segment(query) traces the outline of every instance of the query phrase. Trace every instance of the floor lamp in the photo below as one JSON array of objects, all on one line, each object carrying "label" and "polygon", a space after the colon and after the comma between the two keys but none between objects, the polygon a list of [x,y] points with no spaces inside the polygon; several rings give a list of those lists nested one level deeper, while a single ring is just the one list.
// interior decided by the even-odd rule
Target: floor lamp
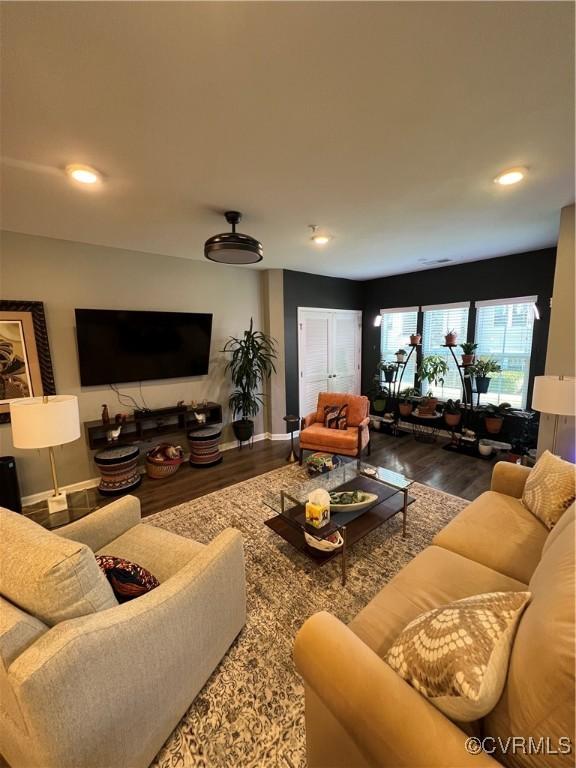
[{"label": "floor lamp", "polygon": [[576,416],[575,394],[576,388],[576,377],[549,376],[535,376],[532,403],[532,408],[537,411],[554,415],[554,424],[552,452],[556,452],[559,416]]},{"label": "floor lamp", "polygon": [[15,448],[28,449],[37,449],[48,448],[49,453],[54,493],[47,501],[49,513],[58,512],[67,508],[66,494],[59,488],[56,471],[54,447],[77,440],[80,436],[80,426],[77,396],[68,395],[56,395],[16,400],[10,403],[10,410],[13,444]]}]

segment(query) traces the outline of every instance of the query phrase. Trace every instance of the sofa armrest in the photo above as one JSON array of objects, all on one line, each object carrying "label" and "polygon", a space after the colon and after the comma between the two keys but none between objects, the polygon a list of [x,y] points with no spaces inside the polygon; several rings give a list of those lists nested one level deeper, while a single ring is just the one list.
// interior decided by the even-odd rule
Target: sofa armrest
[{"label": "sofa armrest", "polygon": [[116,500],[80,519],[54,531],[59,535],[87,545],[95,553],[139,523],[141,519],[140,502],[138,498],[129,495]]},{"label": "sofa armrest", "polygon": [[[306,684],[327,709],[364,757],[363,763],[380,768],[465,768],[472,766],[496,768],[498,764],[486,755],[471,755],[466,750],[467,735],[402,679],[346,626],[328,613],[321,612],[308,619],[296,637],[294,652],[296,665]],[[320,768],[325,765],[320,754],[311,753],[309,757],[310,768]],[[321,735],[309,736],[309,742],[328,743]],[[308,728],[319,728],[319,723],[308,721]],[[338,745],[333,745],[333,754],[338,754]],[[336,768],[331,760],[330,768]]]},{"label": "sofa armrest", "polygon": [[81,765],[121,768],[148,765],[218,664],[245,623],[246,607],[244,562],[242,535],[234,529],[226,529],[174,575],[147,594],[108,610],[60,623],[25,650],[8,668],[9,681],[18,698],[29,733],[30,749],[38,750],[30,764],[54,768],[74,768]]},{"label": "sofa armrest", "polygon": [[316,410],[302,418],[301,423],[301,430],[303,430],[311,425],[316,422]]},{"label": "sofa armrest", "polygon": [[491,490],[506,495],[521,499],[525,484],[531,471],[530,468],[504,461],[500,461],[495,464],[492,475],[491,484]]}]

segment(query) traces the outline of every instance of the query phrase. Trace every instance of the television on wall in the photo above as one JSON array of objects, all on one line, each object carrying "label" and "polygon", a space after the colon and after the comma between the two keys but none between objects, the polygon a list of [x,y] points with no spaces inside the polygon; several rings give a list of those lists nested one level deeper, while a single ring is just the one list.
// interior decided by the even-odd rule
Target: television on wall
[{"label": "television on wall", "polygon": [[117,384],[139,381],[198,376],[208,374],[212,323],[212,314],[172,312],[75,309],[81,385],[86,386]]}]

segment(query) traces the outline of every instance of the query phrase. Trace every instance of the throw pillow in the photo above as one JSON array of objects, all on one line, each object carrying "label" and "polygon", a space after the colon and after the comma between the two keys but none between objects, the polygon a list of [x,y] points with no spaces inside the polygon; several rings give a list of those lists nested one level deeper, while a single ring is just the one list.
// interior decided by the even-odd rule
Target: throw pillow
[{"label": "throw pillow", "polygon": [[324,411],[324,426],[331,429],[347,430],[347,415],[348,405],[345,404],[340,407],[336,406],[325,406]]},{"label": "throw pillow", "polygon": [[549,451],[545,451],[539,459],[530,473],[524,488],[522,502],[524,506],[551,530],[569,506],[574,502],[576,494],[576,466],[556,456]]},{"label": "throw pillow", "polygon": [[148,571],[141,566],[125,559],[106,555],[96,555],[96,561],[107,578],[117,600],[121,603],[131,600],[144,594],[159,586],[159,581]]},{"label": "throw pillow", "polygon": [[528,592],[495,592],[469,597],[422,614],[409,624],[402,632],[388,652],[385,661],[404,679],[441,711],[454,720],[466,722],[481,718],[493,709],[502,694],[507,674],[508,663],[517,624],[532,595]]}]

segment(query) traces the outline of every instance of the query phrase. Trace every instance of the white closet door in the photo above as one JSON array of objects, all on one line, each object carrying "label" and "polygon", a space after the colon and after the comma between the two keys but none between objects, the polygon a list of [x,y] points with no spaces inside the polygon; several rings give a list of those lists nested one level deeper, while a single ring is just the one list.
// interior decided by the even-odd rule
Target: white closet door
[{"label": "white closet door", "polygon": [[329,311],[298,310],[299,333],[298,338],[300,397],[300,414],[304,416],[315,410],[320,392],[329,390],[330,363],[329,344],[331,315]]},{"label": "white closet door", "polygon": [[332,321],[331,366],[330,391],[360,394],[360,365],[361,343],[361,312],[342,311],[338,312],[334,311]]},{"label": "white closet door", "polygon": [[361,341],[361,331],[362,313],[358,311],[334,310],[321,310],[310,308],[298,308],[299,399],[301,416],[306,415],[315,410],[319,392],[326,391],[360,393]]}]

